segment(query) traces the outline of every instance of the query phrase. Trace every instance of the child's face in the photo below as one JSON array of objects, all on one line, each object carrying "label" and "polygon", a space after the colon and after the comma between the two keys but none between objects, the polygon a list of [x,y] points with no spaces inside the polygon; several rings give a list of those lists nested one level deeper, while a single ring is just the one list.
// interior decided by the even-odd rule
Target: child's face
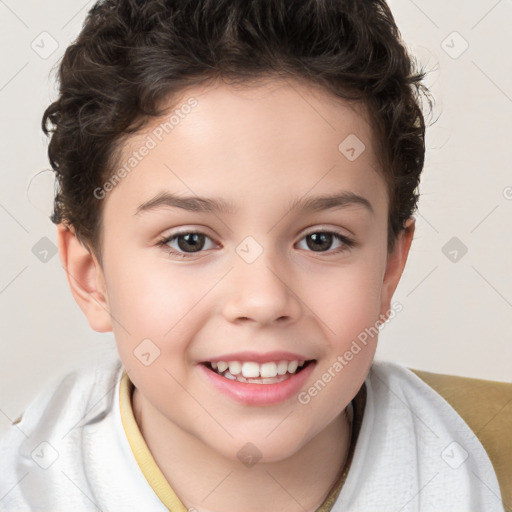
[{"label": "child's face", "polygon": [[[377,338],[370,338],[350,360],[343,356],[360,334],[389,310],[390,300],[401,273],[408,248],[401,244],[389,257],[386,250],[388,200],[385,184],[378,170],[371,129],[364,117],[321,91],[293,82],[293,87],[277,81],[269,85],[242,91],[223,86],[189,89],[177,109],[193,96],[198,105],[181,110],[182,116],[169,134],[158,141],[160,119],[132,139],[121,165],[152,138],[157,144],[106,197],[102,231],[105,308],[88,314],[92,326],[111,325],[122,361],[136,387],[138,410],[161,431],[183,430],[216,452],[235,460],[241,447],[251,441],[269,462],[290,456],[320,433],[341,413],[363,383],[374,355]],[[316,360],[299,388],[293,389],[290,396],[261,398],[267,384],[260,384],[256,394],[235,396],[214,386],[201,362],[234,358],[226,355],[247,351],[263,354],[282,350],[297,355],[297,359]],[[138,211],[139,207],[161,193],[215,199],[231,204],[237,213],[197,212],[163,205]],[[365,198],[341,207],[318,210],[289,209],[294,201],[347,192]],[[181,237],[159,247],[158,241],[179,231],[183,233],[198,231],[205,237]],[[324,231],[337,233],[354,241],[352,248],[330,235],[305,236]],[[352,136],[339,151],[338,146],[353,133],[367,148],[361,153]],[[308,392],[320,379],[320,392]]]}]

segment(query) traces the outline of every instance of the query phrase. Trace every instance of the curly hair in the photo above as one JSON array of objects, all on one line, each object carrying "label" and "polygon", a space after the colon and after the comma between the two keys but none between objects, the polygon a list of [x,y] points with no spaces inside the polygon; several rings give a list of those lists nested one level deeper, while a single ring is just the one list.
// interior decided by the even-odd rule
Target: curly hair
[{"label": "curly hair", "polygon": [[291,78],[319,85],[340,99],[363,102],[371,116],[379,157],[389,196],[388,231],[388,251],[392,250],[397,237],[417,207],[419,179],[424,164],[425,144],[425,124],[421,106],[421,92],[428,98],[428,90],[422,82],[426,72],[417,70],[403,43],[391,12],[384,0],[161,0],[100,0],[89,11],[79,35],[65,51],[58,70],[59,96],[43,113],[42,128],[46,136],[52,133],[47,155],[56,176],[56,191],[51,222],[72,225],[77,237],[101,258],[100,235],[103,203],[93,192],[113,174],[123,143],[153,117],[162,116],[164,104],[188,87],[219,79],[248,85],[263,77]]}]

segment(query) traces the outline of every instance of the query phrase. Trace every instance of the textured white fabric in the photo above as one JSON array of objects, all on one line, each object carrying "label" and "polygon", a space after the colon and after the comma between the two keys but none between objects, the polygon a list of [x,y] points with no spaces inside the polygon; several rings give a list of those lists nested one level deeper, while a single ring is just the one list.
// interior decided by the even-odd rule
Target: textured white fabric
[{"label": "textured white fabric", "polygon": [[[7,512],[80,512],[84,511],[163,512],[167,510],[146,481],[132,453],[121,422],[119,403],[119,386],[123,368],[119,360],[115,359],[84,370],[74,371],[45,388],[26,410],[20,423],[10,427],[0,444],[0,510]],[[504,512],[496,475],[485,450],[466,424],[447,402],[411,371],[396,364],[375,361],[366,379],[367,399],[363,420],[351,467],[332,512],[447,512]]]},{"label": "textured white fabric", "polygon": [[366,380],[367,398],[363,421],[351,466],[344,485],[331,512],[385,512],[504,512],[503,504],[495,471],[483,446],[465,422],[443,398],[410,370],[394,363],[374,362]]},{"label": "textured white fabric", "polygon": [[[119,359],[98,364],[93,368],[69,373],[58,385],[51,383],[28,407],[19,424],[11,426],[0,446],[0,512],[80,512],[84,511],[123,512],[167,512],[167,508],[161,503],[142,473],[132,453],[121,422],[119,396],[119,388],[123,368]],[[57,456],[56,461],[44,469]]]}]

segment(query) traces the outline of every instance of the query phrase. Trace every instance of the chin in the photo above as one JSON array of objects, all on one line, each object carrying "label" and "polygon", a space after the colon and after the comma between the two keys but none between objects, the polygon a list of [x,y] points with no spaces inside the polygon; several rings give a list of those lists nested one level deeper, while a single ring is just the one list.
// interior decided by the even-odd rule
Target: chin
[{"label": "chin", "polygon": [[[229,441],[229,446],[211,447],[225,457],[235,462],[240,462],[248,467],[252,467],[254,464],[269,463],[276,463],[288,459],[296,454],[302,447],[304,443],[303,439],[290,437],[289,433],[283,430],[282,434],[273,433],[267,438],[267,432],[252,436],[248,435],[238,439],[233,439]],[[273,426],[268,432],[272,431]]]}]

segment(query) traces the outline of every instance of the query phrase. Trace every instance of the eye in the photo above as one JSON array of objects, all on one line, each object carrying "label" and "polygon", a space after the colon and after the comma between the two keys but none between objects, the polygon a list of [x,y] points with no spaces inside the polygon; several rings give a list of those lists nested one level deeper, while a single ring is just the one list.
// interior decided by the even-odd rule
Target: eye
[{"label": "eye", "polygon": [[[198,231],[181,231],[183,232],[174,233],[158,241],[156,245],[164,248],[170,255],[182,258],[186,258],[190,255],[202,252],[213,247],[205,247],[205,241],[212,241],[210,237]],[[345,251],[356,245],[354,241],[341,233],[329,231],[314,231],[304,236],[301,240],[306,240],[307,246],[313,252],[328,252],[331,254],[337,254]],[[332,245],[336,241],[340,243],[337,249],[333,251],[327,251]],[[171,245],[176,244],[176,246]]]},{"label": "eye", "polygon": [[[185,258],[187,257],[187,253],[193,254],[199,252],[205,247],[205,239],[212,241],[209,237],[203,233],[196,231],[182,231],[184,232],[175,233],[162,239],[157,242],[157,245],[168,249],[170,248],[169,254]],[[176,242],[178,243],[176,248],[170,244]]]},{"label": "eye", "polygon": [[[308,248],[312,249],[312,252],[329,252],[332,254],[336,254],[347,250],[355,245],[355,242],[341,233],[328,231],[314,231],[306,235],[301,241],[305,239]],[[331,251],[327,251],[335,240],[341,243],[337,250]],[[319,251],[315,249],[320,249]]]}]

